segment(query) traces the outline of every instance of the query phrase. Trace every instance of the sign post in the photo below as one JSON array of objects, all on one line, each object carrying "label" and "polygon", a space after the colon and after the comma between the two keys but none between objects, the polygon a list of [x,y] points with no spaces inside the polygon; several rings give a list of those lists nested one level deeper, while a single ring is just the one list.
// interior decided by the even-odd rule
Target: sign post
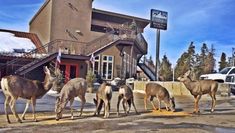
[{"label": "sign post", "polygon": [[160,30],[167,30],[167,24],[168,14],[167,12],[153,9],[151,9],[151,19],[150,26],[151,28],[155,28],[157,29],[156,40],[156,59],[155,74],[156,74],[155,78],[157,78],[154,80],[158,81],[159,77],[159,70],[160,62],[159,58],[160,44]]}]

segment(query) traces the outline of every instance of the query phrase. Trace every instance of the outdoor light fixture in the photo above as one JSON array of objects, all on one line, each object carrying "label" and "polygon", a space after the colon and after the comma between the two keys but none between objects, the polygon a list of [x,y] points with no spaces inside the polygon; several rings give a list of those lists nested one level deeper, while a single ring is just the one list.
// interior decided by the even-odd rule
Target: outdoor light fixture
[{"label": "outdoor light fixture", "polygon": [[74,31],[79,34],[81,34],[81,31],[79,30]]}]

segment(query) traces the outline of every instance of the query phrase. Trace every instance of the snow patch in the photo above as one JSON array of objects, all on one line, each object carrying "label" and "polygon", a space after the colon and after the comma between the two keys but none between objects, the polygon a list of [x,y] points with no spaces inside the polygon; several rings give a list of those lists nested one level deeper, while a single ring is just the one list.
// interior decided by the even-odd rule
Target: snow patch
[{"label": "snow patch", "polygon": [[0,51],[9,52],[13,52],[14,50],[12,49],[25,49],[26,53],[27,52],[31,50],[36,48],[34,44],[30,39],[26,38],[17,37],[13,34],[8,32],[0,32]]}]

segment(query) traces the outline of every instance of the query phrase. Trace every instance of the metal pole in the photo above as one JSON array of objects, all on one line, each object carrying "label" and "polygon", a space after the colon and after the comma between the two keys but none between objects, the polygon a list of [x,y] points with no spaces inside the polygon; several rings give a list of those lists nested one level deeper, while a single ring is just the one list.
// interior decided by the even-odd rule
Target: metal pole
[{"label": "metal pole", "polygon": [[156,44],[156,67],[155,65],[156,68],[155,69],[156,79],[154,80],[158,81],[159,77],[159,67],[160,63],[159,60],[159,56],[160,42],[160,29],[157,29],[157,36],[156,41],[157,39]]}]

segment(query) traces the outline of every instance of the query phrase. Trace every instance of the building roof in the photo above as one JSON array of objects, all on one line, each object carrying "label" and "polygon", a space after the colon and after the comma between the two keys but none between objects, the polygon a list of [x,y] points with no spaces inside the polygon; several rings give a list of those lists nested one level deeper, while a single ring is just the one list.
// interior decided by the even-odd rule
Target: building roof
[{"label": "building roof", "polygon": [[[33,33],[24,32],[20,31],[8,30],[4,29],[0,29],[0,34],[1,32],[2,37],[7,37],[7,38],[5,42],[7,46],[8,44],[9,48],[14,47],[18,48],[20,47],[25,48],[29,48],[30,46],[31,50],[33,48],[38,48],[42,47],[42,44],[37,35]],[[41,49],[39,52],[41,53],[46,52],[45,49]],[[27,45],[28,46],[23,46],[23,45]],[[15,44],[16,43],[18,44]]]},{"label": "building roof", "polygon": [[[107,11],[102,10],[93,8],[93,12],[92,10],[93,15],[96,15],[98,16],[99,13],[99,16],[104,18],[106,19],[110,19],[110,20],[112,19],[118,21],[122,23],[129,22],[127,21],[132,22],[134,20],[141,25],[142,28],[145,28],[150,22],[150,20],[146,19],[133,16],[122,14],[113,12]],[[93,16],[94,19],[95,16]]]}]

